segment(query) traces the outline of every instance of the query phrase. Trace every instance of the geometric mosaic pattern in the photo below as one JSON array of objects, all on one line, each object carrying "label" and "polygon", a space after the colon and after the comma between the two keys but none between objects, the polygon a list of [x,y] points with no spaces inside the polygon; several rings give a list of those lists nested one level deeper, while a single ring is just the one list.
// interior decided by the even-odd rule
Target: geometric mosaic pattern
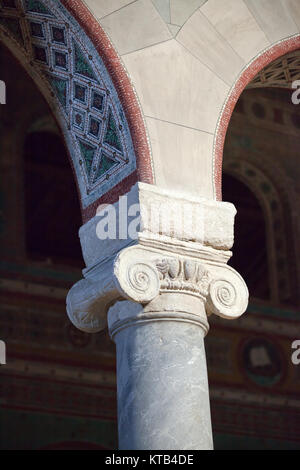
[{"label": "geometric mosaic pattern", "polygon": [[296,80],[300,80],[300,50],[296,50],[283,56],[273,62],[260,71],[247,87],[248,88],[275,87],[287,88],[291,88],[292,82]]},{"label": "geometric mosaic pattern", "polygon": [[71,15],[58,0],[2,0],[0,14],[0,28],[8,40],[6,43],[22,49],[25,57],[32,67],[36,69],[50,91],[55,103],[55,107],[59,109],[59,120],[64,122],[64,132],[68,133],[67,142],[76,173],[81,194],[83,206],[85,207],[98,198],[116,184],[135,170],[136,161],[128,125],[123,109],[111,79],[98,53],[86,34]]}]

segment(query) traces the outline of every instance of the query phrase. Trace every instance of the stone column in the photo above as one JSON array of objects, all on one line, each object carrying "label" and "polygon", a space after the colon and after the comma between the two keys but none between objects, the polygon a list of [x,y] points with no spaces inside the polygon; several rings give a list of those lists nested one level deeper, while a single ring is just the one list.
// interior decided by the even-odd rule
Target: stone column
[{"label": "stone column", "polygon": [[109,310],[108,321],[111,336],[116,343],[117,353],[118,424],[120,449],[170,450],[175,449],[212,449],[213,445],[212,438],[207,373],[204,343],[203,338],[209,328],[203,304],[195,298],[191,297],[188,303],[185,294],[163,294],[158,301],[153,301],[144,308],[139,304],[128,301],[118,302]]},{"label": "stone column", "polygon": [[[138,184],[133,200],[138,199],[141,213],[141,228],[137,239],[119,242],[108,242],[99,262],[90,263],[97,253],[96,240],[90,235],[93,222],[88,224],[88,233],[84,227],[81,234],[85,256],[89,266],[84,272],[85,278],[72,288],[67,299],[67,310],[72,323],[83,331],[96,332],[104,328],[108,319],[109,332],[117,347],[117,373],[119,445],[121,449],[169,450],[200,449],[209,449],[213,448],[205,352],[203,339],[209,329],[208,318],[213,313],[224,318],[235,319],[245,311],[248,301],[248,290],[240,275],[226,264],[231,254],[228,250],[233,244],[233,221],[236,209],[230,204],[186,198],[181,195],[168,195],[154,187]],[[188,229],[181,233],[175,221],[185,208]],[[149,222],[149,202],[154,204],[155,224]],[[162,216],[168,220],[169,224],[162,224]]]}]

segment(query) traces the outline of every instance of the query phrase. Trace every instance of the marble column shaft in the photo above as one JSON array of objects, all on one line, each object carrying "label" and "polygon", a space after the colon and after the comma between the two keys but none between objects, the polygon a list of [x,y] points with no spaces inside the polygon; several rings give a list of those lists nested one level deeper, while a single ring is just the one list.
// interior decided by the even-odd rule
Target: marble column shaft
[{"label": "marble column shaft", "polygon": [[118,420],[120,449],[157,450],[207,450],[213,447],[212,439],[209,398],[204,339],[208,326],[203,305],[200,301],[195,302],[200,311],[193,313],[174,311],[151,312],[151,306],[146,308],[128,301],[118,302],[109,311],[108,320],[112,337],[116,344],[117,354]]}]

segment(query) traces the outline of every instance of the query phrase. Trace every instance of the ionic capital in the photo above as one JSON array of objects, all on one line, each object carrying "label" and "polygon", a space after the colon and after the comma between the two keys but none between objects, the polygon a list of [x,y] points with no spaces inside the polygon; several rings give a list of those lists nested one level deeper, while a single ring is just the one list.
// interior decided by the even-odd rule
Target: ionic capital
[{"label": "ionic capital", "polygon": [[[139,183],[126,195],[125,208],[138,205],[140,214],[140,227],[136,238],[126,237],[99,239],[97,230],[99,219],[97,215],[79,230],[84,257],[87,267],[83,273],[85,278],[78,282],[70,291],[67,298],[67,311],[70,319],[77,328],[87,332],[98,332],[107,326],[107,311],[118,300],[129,300],[145,306],[151,304],[152,309],[154,299],[167,299],[173,306],[175,297],[183,310],[185,301],[196,306],[201,301],[205,309],[204,315],[215,314],[228,319],[238,318],[246,309],[248,301],[248,290],[241,276],[227,264],[232,254],[234,218],[236,211],[232,204],[196,198],[180,193],[163,190],[155,186]],[[124,199],[113,205],[114,219],[118,225],[124,226]]]},{"label": "ionic capital", "polygon": [[[173,253],[167,250],[163,252],[147,247],[138,245],[126,248],[102,267],[101,275],[93,279],[85,279],[76,284],[69,293],[67,300],[67,311],[72,322],[80,329],[87,332],[98,332],[106,326],[106,314],[111,305],[118,300],[125,299],[144,305],[148,304],[163,294],[182,294],[195,297],[203,301],[207,315],[215,314],[226,319],[235,319],[242,315],[247,308],[248,300],[248,290],[245,283],[239,274],[226,264],[211,260]],[[165,249],[171,248],[165,244]]]}]

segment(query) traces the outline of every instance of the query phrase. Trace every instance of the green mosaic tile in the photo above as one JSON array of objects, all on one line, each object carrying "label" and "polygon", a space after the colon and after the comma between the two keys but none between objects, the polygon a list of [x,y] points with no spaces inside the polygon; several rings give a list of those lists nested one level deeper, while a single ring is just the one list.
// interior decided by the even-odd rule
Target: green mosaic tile
[{"label": "green mosaic tile", "polygon": [[48,15],[49,16],[54,16],[51,11],[47,8],[43,2],[36,0],[26,0],[25,4],[26,6],[26,10],[31,12]]},{"label": "green mosaic tile", "polygon": [[[106,70],[101,56],[77,22],[59,0],[0,0],[3,7],[0,16],[0,23],[11,38],[15,38],[23,47],[32,67],[36,68],[37,73],[47,78],[52,92],[53,109],[57,109],[59,120],[62,115],[67,119],[68,143],[78,139],[81,143],[73,146],[68,144],[71,157],[78,177],[83,179],[78,186],[86,204],[91,203],[132,172],[136,167],[135,157],[130,132],[122,106],[108,70]],[[113,156],[115,152],[122,153],[122,157],[129,165],[123,165]],[[114,166],[117,170],[105,182],[103,177]],[[105,156],[96,160],[98,145],[104,150]],[[25,14],[20,19],[20,10],[16,6],[24,5]],[[29,27],[23,39],[23,25],[26,21]],[[85,172],[79,171],[78,165],[85,165]],[[27,47],[26,35],[31,42],[31,47]]]},{"label": "green mosaic tile", "polygon": [[118,129],[113,115],[110,109],[109,113],[108,122],[105,136],[104,141],[106,143],[118,150],[122,152],[123,151],[122,146],[120,140]]},{"label": "green mosaic tile", "polygon": [[92,68],[81,49],[79,45],[74,41],[73,40],[74,58],[74,71],[79,74],[85,76],[94,80],[97,81],[96,77]]},{"label": "green mosaic tile", "polygon": [[115,160],[104,154],[102,154],[101,160],[99,165],[98,172],[97,172],[94,180],[96,181],[112,168],[118,164],[118,163],[120,163]]},{"label": "green mosaic tile", "polygon": [[79,139],[78,140],[79,144],[82,157],[82,158],[85,163],[86,169],[88,176],[90,175],[91,169],[93,162],[94,156],[96,151],[96,147],[94,147],[83,141]]},{"label": "green mosaic tile", "polygon": [[1,17],[0,20],[0,24],[6,28],[13,36],[17,41],[20,44],[25,48],[22,32],[20,25],[19,20],[12,18],[5,17]]},{"label": "green mosaic tile", "polygon": [[65,109],[66,111],[67,99],[67,80],[61,79],[61,78],[49,75],[48,77],[51,84],[60,102]]}]

